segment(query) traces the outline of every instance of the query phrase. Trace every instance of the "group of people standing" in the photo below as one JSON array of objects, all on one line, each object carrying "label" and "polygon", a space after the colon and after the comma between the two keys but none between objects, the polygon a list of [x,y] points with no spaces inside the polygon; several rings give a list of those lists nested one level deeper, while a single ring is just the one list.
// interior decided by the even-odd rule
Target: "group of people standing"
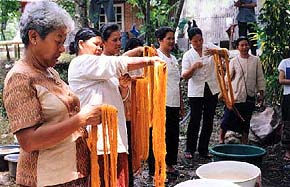
[{"label": "group of people standing", "polygon": [[[79,30],[69,48],[71,54],[76,54],[75,58],[71,61],[68,72],[69,87],[53,68],[60,54],[65,51],[64,44],[67,33],[73,29],[73,22],[69,14],[55,3],[47,1],[28,4],[20,20],[20,34],[25,47],[24,56],[15,64],[6,77],[3,97],[12,131],[16,136],[21,148],[17,171],[16,182],[21,186],[89,186],[89,151],[86,143],[87,133],[90,129],[90,125],[98,126],[98,136],[102,137],[101,120],[101,104],[109,104],[115,106],[118,111],[118,159],[117,164],[118,186],[133,186],[132,160],[131,156],[130,141],[130,84],[132,77],[142,75],[142,68],[153,65],[161,60],[166,63],[168,71],[166,111],[166,157],[167,171],[169,175],[179,174],[174,166],[177,162],[179,138],[179,117],[184,114],[180,85],[180,80],[184,79],[188,81],[187,95],[190,103],[191,117],[188,127],[185,155],[187,159],[193,159],[196,149],[200,156],[208,158],[208,147],[213,127],[213,120],[218,100],[219,90],[214,68],[213,54],[218,47],[211,44],[204,44],[202,32],[199,28],[193,27],[188,30],[188,36],[192,47],[183,55],[181,72],[176,58],[171,53],[175,46],[174,30],[168,27],[160,27],[155,34],[159,45],[157,49],[158,57],[142,57],[143,53],[142,41],[135,39],[130,40],[126,47],[126,51],[121,55],[121,34],[117,24],[104,25],[99,31],[89,28],[83,28]],[[247,143],[250,121],[254,106],[256,93],[258,93],[258,102],[262,102],[265,88],[264,78],[261,64],[258,58],[249,54],[250,42],[248,38],[242,37],[237,40],[238,56],[232,59],[230,63],[230,71],[235,99],[235,105],[243,119],[239,118],[233,111],[225,109],[221,127],[220,143],[224,143],[224,135],[227,130],[233,130],[243,134],[243,143]],[[102,170],[103,166],[103,145],[102,138],[98,138],[97,146],[98,150],[101,181],[103,186]],[[280,82],[284,84],[287,71],[284,71],[284,79],[282,74]],[[151,175],[155,170],[151,166]],[[202,127],[199,135],[201,119]],[[154,157],[150,162],[154,164]]]},{"label": "group of people standing", "polygon": [[[69,14],[55,3],[50,1],[43,1],[28,4],[20,20],[20,34],[25,47],[23,56],[13,67],[7,75],[4,84],[3,100],[11,126],[12,133],[15,134],[20,145],[20,154],[17,168],[16,183],[21,186],[90,186],[90,155],[86,140],[88,136],[89,125],[97,126],[101,123],[102,114],[101,110],[102,104],[110,104],[118,108],[118,174],[118,186],[128,186],[128,147],[124,104],[128,99],[130,77],[126,74],[130,71],[140,69],[160,61],[159,57],[139,57],[115,56],[120,51],[120,32],[117,25],[105,26],[102,30],[102,34],[92,29],[82,29],[75,35],[75,40],[70,46],[71,53],[76,53],[77,57],[71,62],[68,75],[70,87],[60,79],[59,75],[53,68],[60,54],[65,51],[64,44],[67,34],[73,30],[74,23]],[[102,187],[104,180],[102,174],[103,168],[102,157],[103,153],[102,138],[97,138],[100,172]],[[138,48],[130,51],[123,55],[139,56],[143,49]],[[102,130],[98,127],[99,135]]]}]

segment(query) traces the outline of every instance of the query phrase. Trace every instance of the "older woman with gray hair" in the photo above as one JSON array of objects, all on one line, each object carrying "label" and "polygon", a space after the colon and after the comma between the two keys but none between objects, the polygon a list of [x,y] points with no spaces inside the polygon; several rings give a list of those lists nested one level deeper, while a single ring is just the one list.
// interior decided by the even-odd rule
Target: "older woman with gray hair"
[{"label": "older woman with gray hair", "polygon": [[17,62],[7,75],[4,85],[4,104],[6,108],[12,131],[16,136],[20,145],[20,155],[17,168],[16,183],[21,186],[89,186],[89,151],[86,142],[87,133],[85,129],[86,124],[96,125],[100,123],[101,119],[101,111],[99,106],[84,106],[80,111],[80,104],[79,100],[60,77],[53,67],[56,63],[59,56],[64,50],[64,43],[67,34],[73,27],[73,22],[68,13],[53,2],[47,1],[28,4],[20,20],[20,27],[21,37],[25,47],[24,56]]}]

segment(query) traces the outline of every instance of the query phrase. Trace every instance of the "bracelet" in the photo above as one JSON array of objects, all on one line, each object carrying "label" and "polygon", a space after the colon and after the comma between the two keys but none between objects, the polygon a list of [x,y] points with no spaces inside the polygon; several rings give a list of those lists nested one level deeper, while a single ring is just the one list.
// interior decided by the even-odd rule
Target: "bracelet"
[{"label": "bracelet", "polygon": [[128,86],[127,96],[126,94],[125,98],[122,98],[123,103],[124,102],[129,98],[130,92],[130,88]]}]

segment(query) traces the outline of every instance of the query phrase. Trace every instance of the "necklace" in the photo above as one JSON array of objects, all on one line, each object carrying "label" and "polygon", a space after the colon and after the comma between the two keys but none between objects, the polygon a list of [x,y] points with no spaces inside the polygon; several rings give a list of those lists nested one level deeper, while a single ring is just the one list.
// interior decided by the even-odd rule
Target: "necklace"
[{"label": "necklace", "polygon": [[47,68],[43,70],[41,70],[34,66],[28,63],[24,60],[20,60],[19,62],[26,66],[30,67],[32,70],[33,71],[37,72],[37,73],[46,78],[52,80],[58,85],[62,84],[61,83],[61,81],[59,77],[51,68]]},{"label": "necklace", "polygon": [[60,85],[61,83],[61,81],[58,75],[57,76],[55,72],[54,72],[49,68],[47,68],[47,72],[49,73],[47,76],[48,78],[53,80],[57,85]]}]

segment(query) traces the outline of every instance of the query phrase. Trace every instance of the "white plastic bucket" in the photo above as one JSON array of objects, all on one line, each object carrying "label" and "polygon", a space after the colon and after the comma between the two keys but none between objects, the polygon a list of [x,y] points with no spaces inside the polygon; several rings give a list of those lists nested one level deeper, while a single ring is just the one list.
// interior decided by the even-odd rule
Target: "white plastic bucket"
[{"label": "white plastic bucket", "polygon": [[197,176],[202,179],[213,179],[224,180],[232,182],[239,185],[241,187],[255,187],[258,178],[261,174],[261,170],[256,166],[255,165],[244,162],[232,161],[219,161],[217,162],[213,162],[200,166],[196,171]]},{"label": "white plastic bucket", "polygon": [[238,185],[228,181],[219,180],[209,179],[198,179],[196,180],[189,180],[178,184],[174,187],[239,187]]}]

